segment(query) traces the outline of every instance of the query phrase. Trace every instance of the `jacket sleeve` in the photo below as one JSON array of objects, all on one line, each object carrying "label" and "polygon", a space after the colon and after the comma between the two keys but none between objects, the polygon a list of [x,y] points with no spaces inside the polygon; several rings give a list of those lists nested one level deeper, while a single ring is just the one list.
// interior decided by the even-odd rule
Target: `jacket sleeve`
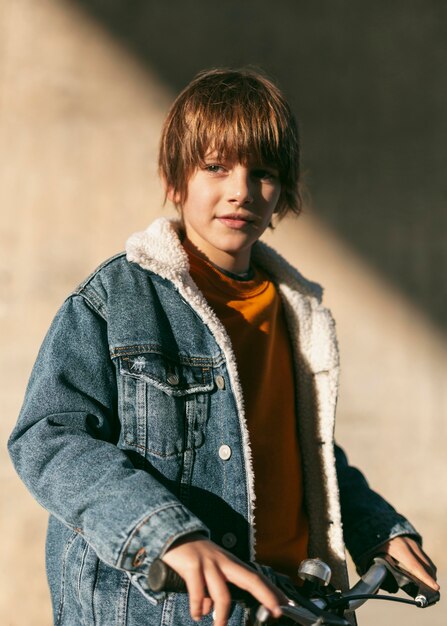
[{"label": "jacket sleeve", "polygon": [[209,536],[208,529],[165,487],[147,471],[135,468],[126,452],[118,448],[119,424],[117,413],[117,389],[115,368],[109,354],[106,322],[89,305],[82,296],[76,295],[66,301],[55,318],[42,345],[29,382],[23,406],[16,426],[9,440],[9,450],[16,470],[35,498],[54,516],[81,534],[105,563],[128,572],[136,585],[148,592],[146,578],[151,561],[164,552],[170,544],[183,535],[199,531]]},{"label": "jacket sleeve", "polygon": [[364,557],[389,539],[401,535],[411,536],[421,542],[421,537],[409,521],[401,515],[384,499],[370,488],[363,474],[356,468],[350,465],[345,453],[339,446],[335,445],[336,468],[339,487],[344,539],[347,548],[356,566],[361,570],[364,566]]}]

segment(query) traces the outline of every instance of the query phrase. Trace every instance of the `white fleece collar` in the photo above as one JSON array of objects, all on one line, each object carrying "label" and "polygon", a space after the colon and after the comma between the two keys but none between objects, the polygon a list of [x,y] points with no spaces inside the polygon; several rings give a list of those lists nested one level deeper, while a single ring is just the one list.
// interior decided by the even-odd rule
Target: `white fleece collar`
[{"label": "white fleece collar", "polygon": [[[126,246],[127,259],[138,264],[145,269],[152,271],[165,278],[173,281],[184,280],[189,273],[189,262],[180,240],[180,223],[177,219],[161,217],[157,219],[144,231],[135,233],[128,240]],[[276,284],[285,284],[305,295],[314,297],[321,302],[322,288],[317,284],[307,280],[282,257],[265,243],[258,241],[253,248],[253,261],[259,266],[265,269]]]},{"label": "white fleece collar", "polygon": [[[280,255],[266,244],[259,241],[253,246],[252,257],[255,264],[266,271],[276,285],[283,299],[290,328],[293,333],[292,339],[298,343],[301,356],[305,358],[310,369],[315,372],[330,369],[338,364],[338,349],[336,343],[333,321],[329,312],[321,305],[322,289],[318,284],[308,281]],[[203,311],[207,321],[213,320],[215,329],[219,326],[223,328],[190,275],[189,260],[180,240],[180,223],[178,219],[161,217],[157,219],[144,231],[133,234],[128,240],[126,245],[127,259],[160,276],[171,281],[187,300],[193,302],[197,311]]]},{"label": "white fleece collar", "polygon": [[167,279],[175,281],[184,278],[189,272],[189,263],[187,255],[181,244],[179,235],[180,225],[178,220],[162,217],[155,220],[145,231],[137,232],[130,236],[126,244],[127,259],[138,264],[145,269],[152,271]]}]

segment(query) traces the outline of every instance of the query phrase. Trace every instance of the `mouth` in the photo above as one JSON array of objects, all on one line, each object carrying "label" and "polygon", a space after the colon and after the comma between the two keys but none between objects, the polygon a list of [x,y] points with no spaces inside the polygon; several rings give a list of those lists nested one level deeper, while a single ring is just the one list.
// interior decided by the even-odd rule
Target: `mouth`
[{"label": "mouth", "polygon": [[254,223],[256,221],[254,216],[250,214],[244,213],[230,213],[225,215],[219,216],[217,217],[218,221],[231,228],[238,229],[242,228],[248,224]]},{"label": "mouth", "polygon": [[225,215],[217,216],[217,220],[222,224],[228,228],[231,228],[231,230],[243,230],[247,225],[252,224],[255,220],[253,216],[245,213],[228,213]]}]

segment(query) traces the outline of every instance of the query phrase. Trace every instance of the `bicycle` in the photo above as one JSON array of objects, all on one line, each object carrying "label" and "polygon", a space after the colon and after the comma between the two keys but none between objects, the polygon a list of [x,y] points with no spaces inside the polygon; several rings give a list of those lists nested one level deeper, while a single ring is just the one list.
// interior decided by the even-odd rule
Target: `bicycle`
[{"label": "bicycle", "polygon": [[[291,623],[303,626],[348,626],[352,625],[346,618],[368,600],[375,599],[394,601],[414,605],[420,608],[427,608],[440,600],[440,593],[430,588],[403,569],[395,559],[385,554],[379,554],[374,557],[369,568],[355,585],[347,591],[341,593],[330,584],[331,571],[328,565],[319,559],[307,559],[302,561],[298,569],[298,575],[303,583],[301,587],[295,587],[288,577],[278,574],[275,582],[289,599],[287,605],[281,606],[283,617]],[[148,577],[149,585],[153,591],[186,592],[186,587],[181,577],[164,562],[158,559],[151,566]],[[232,599],[250,609],[253,626],[263,626],[270,618],[269,612],[248,593],[229,584]],[[402,588],[413,600],[391,595]],[[393,593],[386,595],[376,593],[384,585]],[[253,564],[245,564],[256,569]]]}]

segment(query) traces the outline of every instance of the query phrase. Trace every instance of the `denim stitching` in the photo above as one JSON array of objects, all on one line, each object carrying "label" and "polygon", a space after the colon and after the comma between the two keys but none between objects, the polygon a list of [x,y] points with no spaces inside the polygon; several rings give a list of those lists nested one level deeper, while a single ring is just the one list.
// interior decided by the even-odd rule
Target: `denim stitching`
[{"label": "denim stitching", "polygon": [[81,594],[81,579],[83,574],[85,563],[86,558],[89,546],[86,542],[85,545],[82,551],[81,561],[78,574],[77,581],[77,590],[78,600],[81,607],[82,607]]},{"label": "denim stitching", "polygon": [[60,625],[62,617],[64,605],[65,595],[65,583],[68,553],[74,541],[78,535],[75,531],[68,539],[65,546],[62,558],[62,573],[61,577],[60,598],[59,606],[57,615],[56,620],[56,625]]},{"label": "denim stitching", "polygon": [[96,559],[95,574],[91,598],[91,611],[93,622],[92,626],[95,626],[96,622],[97,622],[95,614],[95,592],[97,588],[98,584],[99,577],[99,573],[101,561],[100,560],[96,555],[96,553],[95,552]]},{"label": "denim stitching", "polygon": [[116,626],[126,626],[127,620],[127,615],[128,599],[131,581],[126,574],[123,574],[122,579],[122,583],[120,586],[118,593],[117,618]]},{"label": "denim stitching", "polygon": [[111,358],[114,358],[142,354],[147,352],[160,355],[181,365],[190,365],[201,366],[206,368],[213,367],[218,367],[223,361],[223,355],[218,355],[218,357],[206,356],[189,356],[176,353],[161,347],[157,344],[144,343],[146,344],[136,344],[128,346],[119,346],[110,348],[110,352]]},{"label": "denim stitching", "polygon": [[77,294],[81,297],[89,304],[91,308],[107,322],[107,318],[106,309],[104,302],[100,298],[98,294],[91,287],[87,293]]},{"label": "denim stitching", "polygon": [[131,533],[128,538],[119,554],[117,561],[119,563],[125,559],[125,555],[131,543],[135,536],[139,531],[151,518],[160,513],[169,509],[178,508],[183,508],[180,504],[175,503],[173,504],[168,504],[157,509],[146,516],[140,521]]},{"label": "denim stitching", "polygon": [[136,441],[139,446],[146,450],[147,448],[147,414],[146,391],[146,383],[142,380],[138,380],[136,386],[136,430],[137,428],[136,437]]},{"label": "denim stitching", "polygon": [[161,626],[171,626],[173,618],[174,613],[174,609],[175,595],[173,594],[168,594],[163,604]]}]

